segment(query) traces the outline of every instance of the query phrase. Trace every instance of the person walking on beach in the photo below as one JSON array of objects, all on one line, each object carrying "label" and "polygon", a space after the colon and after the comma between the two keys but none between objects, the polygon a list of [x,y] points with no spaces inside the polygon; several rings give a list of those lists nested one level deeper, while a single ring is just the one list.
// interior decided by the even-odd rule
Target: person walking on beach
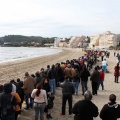
[{"label": "person walking on beach", "polygon": [[38,119],[39,113],[40,112],[40,120],[44,120],[44,110],[46,105],[48,104],[47,99],[46,91],[42,89],[43,85],[42,87],[42,82],[37,84],[36,89],[33,90],[31,94],[31,97],[34,98],[34,104],[33,104],[35,111],[35,120],[38,120],[39,118]]},{"label": "person walking on beach", "polygon": [[[30,76],[28,72],[25,72],[25,78],[23,82],[23,87],[22,88],[24,92],[25,96],[26,106],[26,108],[24,109],[29,110],[30,106],[32,109],[33,104],[33,100],[31,96],[31,93],[34,88],[35,80],[32,76]],[[29,101],[30,99],[30,103]]]},{"label": "person walking on beach", "polygon": [[75,114],[74,119],[75,120],[93,120],[93,117],[97,117],[98,115],[98,107],[91,101],[92,99],[92,95],[90,91],[86,91],[84,95],[84,99],[79,101],[74,105],[72,109],[72,113]]},{"label": "person walking on beach", "polygon": [[73,114],[72,113],[71,109],[72,111],[72,96],[75,92],[75,89],[72,83],[71,81],[70,83],[70,77],[66,76],[65,79],[65,81],[61,84],[60,85],[62,88],[62,111],[61,115],[65,115],[66,103],[67,99],[68,100],[69,108],[69,115]]},{"label": "person walking on beach", "polygon": [[98,82],[100,79],[100,74],[96,66],[95,69],[90,78],[90,79],[92,83],[92,91],[93,95],[97,95],[98,86]]},{"label": "person walking on beach", "polygon": [[100,72],[100,80],[98,82],[98,90],[100,85],[102,86],[102,90],[104,90],[104,72],[103,68]]},{"label": "person walking on beach", "polygon": [[117,104],[116,101],[116,95],[112,94],[109,96],[109,100],[110,102],[106,104],[105,104],[100,112],[100,118],[103,120],[117,120],[117,118],[120,118],[120,104]]},{"label": "person walking on beach", "polygon": [[102,68],[104,71],[104,73],[106,73],[106,69],[108,65],[106,60],[105,58],[102,62]]},{"label": "person walking on beach", "polygon": [[114,82],[116,83],[120,83],[118,82],[119,76],[119,72],[120,66],[119,68],[119,64],[118,62],[114,69],[115,70],[114,73],[115,78]]},{"label": "person walking on beach", "polygon": [[116,52],[114,50],[114,57],[116,57]]}]

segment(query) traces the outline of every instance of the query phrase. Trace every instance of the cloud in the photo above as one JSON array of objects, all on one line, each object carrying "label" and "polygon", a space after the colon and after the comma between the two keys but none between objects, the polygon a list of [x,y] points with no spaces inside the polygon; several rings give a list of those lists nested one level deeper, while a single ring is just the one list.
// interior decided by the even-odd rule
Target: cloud
[{"label": "cloud", "polygon": [[83,0],[73,0],[75,1],[69,0],[18,0],[1,0],[0,3],[0,36],[6,35],[9,34],[17,34],[33,36],[37,36],[52,37],[56,36],[61,37],[67,37],[75,35],[92,35],[98,33],[104,32],[110,30],[113,32],[119,33],[120,15],[120,11],[119,7],[120,1],[118,0]]}]

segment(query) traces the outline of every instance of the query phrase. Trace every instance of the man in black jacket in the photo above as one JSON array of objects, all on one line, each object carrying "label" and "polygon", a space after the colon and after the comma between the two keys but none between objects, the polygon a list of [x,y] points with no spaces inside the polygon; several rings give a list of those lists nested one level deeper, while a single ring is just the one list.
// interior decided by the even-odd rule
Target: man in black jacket
[{"label": "man in black jacket", "polygon": [[91,102],[92,96],[91,92],[90,91],[86,91],[84,94],[84,98],[86,99],[81,100],[76,103],[72,109],[72,113],[75,114],[74,119],[75,120],[93,120],[93,117],[97,117],[98,115],[98,108],[95,104]]},{"label": "man in black jacket", "polygon": [[82,69],[82,71],[80,75],[82,88],[82,94],[83,96],[85,92],[88,88],[87,86],[88,80],[89,75],[90,77],[90,73],[87,69],[85,65]]},{"label": "man in black jacket", "polygon": [[113,94],[112,93],[109,97],[110,102],[109,103],[104,105],[100,113],[100,118],[103,120],[117,120],[117,118],[120,118],[120,105],[116,103],[116,96]]},{"label": "man in black jacket", "polygon": [[15,106],[17,105],[17,101],[14,95],[13,97],[11,93],[12,91],[12,84],[10,83],[5,83],[4,86],[4,92],[0,94],[0,104],[1,116],[2,120],[15,120]]},{"label": "man in black jacket", "polygon": [[72,83],[73,82],[69,82],[70,78],[71,77],[65,77],[65,82],[62,84],[59,85],[62,87],[62,115],[65,115],[66,102],[68,99],[69,109],[69,115],[71,115],[72,111],[71,112],[72,108],[72,96],[75,92],[75,89]]},{"label": "man in black jacket", "polygon": [[98,83],[98,82],[100,79],[100,74],[97,67],[95,67],[95,69],[90,78],[90,79],[92,83],[92,91],[93,95],[97,95]]}]

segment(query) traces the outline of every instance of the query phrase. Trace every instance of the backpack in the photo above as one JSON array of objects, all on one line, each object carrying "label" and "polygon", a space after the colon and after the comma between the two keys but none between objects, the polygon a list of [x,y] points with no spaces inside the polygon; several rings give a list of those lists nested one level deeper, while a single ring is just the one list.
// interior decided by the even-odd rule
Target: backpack
[{"label": "backpack", "polygon": [[54,105],[53,100],[52,98],[48,98],[48,106],[47,104],[48,109],[52,109],[53,107],[53,103]]},{"label": "backpack", "polygon": [[54,94],[50,92],[48,95],[48,103],[47,107],[48,109],[52,109],[54,104],[53,102],[55,98]]},{"label": "backpack", "polygon": [[3,93],[2,92],[0,99],[0,106],[1,112],[1,116],[8,116],[14,113],[15,111],[15,107],[17,103],[16,99],[15,98],[12,94],[8,93],[9,94]]}]

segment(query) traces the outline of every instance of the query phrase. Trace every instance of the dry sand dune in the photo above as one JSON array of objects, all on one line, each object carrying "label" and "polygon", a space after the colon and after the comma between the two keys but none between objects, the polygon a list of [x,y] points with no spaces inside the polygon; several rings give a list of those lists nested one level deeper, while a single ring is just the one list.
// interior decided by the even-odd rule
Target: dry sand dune
[{"label": "dry sand dune", "polygon": [[[64,49],[63,52],[56,54],[43,57],[36,58],[24,61],[11,62],[11,63],[4,64],[0,64],[0,77],[1,83],[3,83],[10,80],[11,79],[15,79],[18,77],[23,79],[25,71],[29,71],[30,73],[34,73],[39,70],[43,67],[46,67],[47,63],[51,65],[58,62],[65,61],[68,59],[72,59],[80,57],[83,53],[82,53],[81,49]],[[114,70],[114,66],[116,65],[117,61],[116,57],[113,56],[113,51],[110,51],[111,55],[110,54],[110,58],[107,58],[108,64],[109,64],[108,69],[110,72],[111,73],[107,73],[106,72],[104,86],[105,84],[105,90],[103,91],[102,92],[101,87],[99,88],[98,95],[93,97],[92,101],[98,106],[99,110],[100,111],[103,105],[108,102],[108,98],[111,93],[113,93],[117,95],[117,102],[120,103],[120,83],[114,83],[114,74],[113,76]],[[66,115],[64,116],[60,116],[62,101],[62,96],[61,88],[57,88],[57,90],[54,103],[54,107],[51,114],[52,114],[53,118],[53,120],[73,120],[74,115],[69,116],[68,113],[68,105],[67,103],[66,111]],[[32,109],[28,111],[26,111],[23,109],[22,108],[22,113],[20,117],[19,116],[19,120],[34,120],[34,110]],[[74,95],[73,98],[73,104],[77,102],[79,100],[83,99],[83,97],[81,94],[81,84],[79,87],[79,95],[77,96]],[[89,88],[91,91],[91,84],[89,80]],[[94,120],[100,120],[99,116],[98,118],[94,118]],[[101,62],[97,63],[100,64],[101,64]],[[45,119],[46,120],[46,116]]]}]

